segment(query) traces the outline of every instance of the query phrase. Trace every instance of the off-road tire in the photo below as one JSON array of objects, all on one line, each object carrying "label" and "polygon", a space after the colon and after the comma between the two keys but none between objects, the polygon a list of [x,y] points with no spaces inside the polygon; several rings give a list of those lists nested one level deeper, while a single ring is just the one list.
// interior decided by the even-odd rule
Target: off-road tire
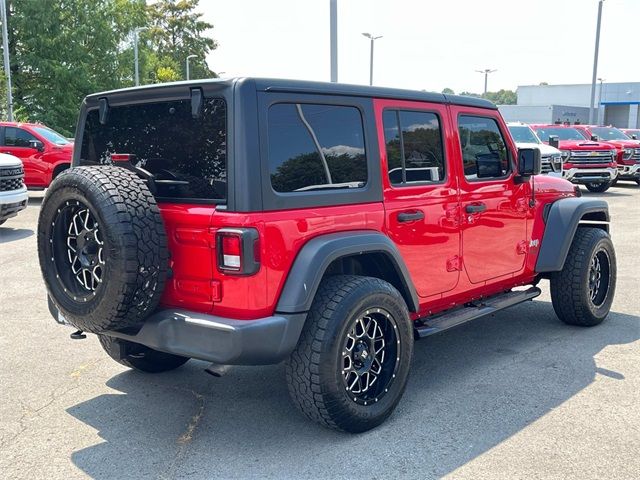
[{"label": "off-road tire", "polygon": [[[557,315],[564,323],[580,326],[594,326],[599,324],[605,319],[609,312],[614,298],[616,283],[616,260],[614,248],[608,233],[598,228],[587,228],[579,227],[576,232],[562,270],[551,277],[550,281],[552,304]],[[599,255],[608,258],[608,281],[606,285],[606,295],[601,303],[596,304],[591,300],[589,286],[591,263],[593,258],[599,252],[605,252]]]},{"label": "off-road tire", "polygon": [[[75,167],[60,173],[48,189],[41,208],[38,227],[38,249],[41,269],[50,298],[68,322],[81,330],[94,333],[109,331],[135,332],[141,327],[146,317],[156,309],[163,291],[168,267],[167,239],[160,211],[153,196],[143,181],[132,171],[116,166]],[[101,252],[105,264],[95,290],[87,291],[75,284],[63,257],[64,250],[69,241],[65,236],[62,217],[66,210],[75,208],[88,208],[103,241]]]},{"label": "off-road tire", "polygon": [[[289,392],[297,408],[312,420],[330,428],[354,433],[366,431],[384,422],[391,414],[400,400],[406,386],[413,349],[413,329],[405,301],[399,292],[390,284],[378,278],[344,275],[326,277],[318,289],[296,348],[285,363],[286,376]],[[394,377],[388,386],[388,390],[380,399],[368,404],[357,404],[344,387],[342,372],[343,344],[352,322],[365,312],[379,308],[391,314],[397,326],[398,351]]]},{"label": "off-road tire", "polygon": [[98,335],[101,346],[110,357],[119,363],[127,367],[148,373],[159,373],[173,370],[181,366],[187,362],[189,358],[162,352],[155,350],[143,345],[105,335]]},{"label": "off-road tire", "polygon": [[3,219],[5,220],[0,220],[0,226],[4,224],[5,223],[7,219]]},{"label": "off-road tire", "polygon": [[605,183],[589,183],[585,185],[587,189],[591,192],[596,193],[601,193],[607,191],[613,184],[612,182],[609,182]]}]

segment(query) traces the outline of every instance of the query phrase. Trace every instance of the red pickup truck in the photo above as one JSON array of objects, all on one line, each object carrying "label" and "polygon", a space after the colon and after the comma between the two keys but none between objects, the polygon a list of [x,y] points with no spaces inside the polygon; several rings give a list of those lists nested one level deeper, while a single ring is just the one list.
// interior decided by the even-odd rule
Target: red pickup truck
[{"label": "red pickup truck", "polygon": [[618,175],[615,181],[622,180],[630,180],[640,184],[640,140],[631,139],[622,131],[613,127],[585,125],[575,125],[574,127],[588,139],[604,142],[616,148],[617,154],[616,158],[618,170]]},{"label": "red pickup truck", "polygon": [[40,189],[48,187],[53,179],[61,172],[70,166],[72,157],[73,143],[60,134],[42,124],[32,123],[0,122],[0,152],[12,155],[21,159],[24,167],[24,184],[31,189]]},{"label": "red pickup truck", "polygon": [[535,124],[530,126],[544,143],[549,143],[550,139],[555,138],[558,142],[557,148],[561,150],[562,156],[562,176],[573,183],[585,185],[588,190],[594,192],[604,192],[614,183],[618,173],[616,159],[617,151],[612,145],[602,142],[597,142],[585,139],[584,135],[574,126],[558,125]]}]

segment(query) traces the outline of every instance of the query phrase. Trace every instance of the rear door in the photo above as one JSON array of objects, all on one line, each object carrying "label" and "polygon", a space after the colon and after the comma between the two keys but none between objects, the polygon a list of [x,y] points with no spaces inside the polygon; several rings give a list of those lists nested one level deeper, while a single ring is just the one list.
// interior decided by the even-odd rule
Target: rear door
[{"label": "rear door", "polygon": [[445,105],[389,100],[375,100],[375,109],[380,136],[386,228],[389,236],[398,247],[410,273],[419,296],[424,297],[443,293],[456,287],[459,276],[460,235],[458,225],[458,195],[456,178],[452,171],[450,161],[453,144],[443,133],[451,130]]},{"label": "rear door", "polygon": [[482,283],[501,276],[513,274],[522,270],[528,249],[526,221],[530,191],[529,182],[518,184],[514,181],[514,163],[513,154],[515,148],[503,122],[497,111],[467,107],[451,106],[452,118],[457,124],[455,128],[459,137],[457,148],[463,171],[460,176],[460,193],[462,224],[462,252],[464,268],[472,283]]}]

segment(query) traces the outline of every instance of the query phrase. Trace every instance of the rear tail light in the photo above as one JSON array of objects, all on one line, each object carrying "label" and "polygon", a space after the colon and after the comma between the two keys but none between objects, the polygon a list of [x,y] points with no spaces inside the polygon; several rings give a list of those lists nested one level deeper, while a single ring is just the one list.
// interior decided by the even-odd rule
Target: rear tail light
[{"label": "rear tail light", "polygon": [[216,236],[217,257],[218,269],[224,273],[240,275],[252,275],[258,271],[260,266],[259,249],[259,239],[258,230],[251,228],[225,228],[217,231]]}]

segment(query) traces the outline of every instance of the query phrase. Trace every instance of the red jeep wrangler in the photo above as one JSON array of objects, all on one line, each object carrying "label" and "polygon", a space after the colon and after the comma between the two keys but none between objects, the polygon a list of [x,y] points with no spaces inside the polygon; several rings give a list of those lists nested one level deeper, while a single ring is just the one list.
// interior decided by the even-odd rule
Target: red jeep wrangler
[{"label": "red jeep wrangler", "polygon": [[72,155],[73,143],[55,131],[41,124],[6,122],[0,122],[0,138],[1,152],[13,155],[21,159],[24,167],[24,184],[31,189],[45,189],[58,174],[70,166]]},{"label": "red jeep wrangler", "polygon": [[98,335],[106,352],[120,363],[149,373],[171,370],[194,358],[213,362],[208,371],[219,374],[230,364],[270,364],[285,361],[288,387],[295,404],[310,418],[327,426],[353,432],[365,431],[383,422],[399,402],[407,381],[414,340],[537,297],[541,278],[550,279],[554,311],[565,323],[587,326],[597,325],[608,315],[616,284],[615,252],[609,235],[608,206],[603,200],[578,198],[576,187],[561,179],[540,175],[539,149],[517,150],[497,109],[488,100],[382,88],[268,79],[233,79],[167,84],[90,95],[82,104],[72,169],[62,173],[48,189],[41,211],[38,230],[39,256],[52,314],[58,321]]},{"label": "red jeep wrangler", "polygon": [[618,171],[618,175],[614,183],[620,180],[630,180],[635,182],[640,186],[640,141],[631,139],[619,129],[612,127],[584,125],[576,125],[575,128],[584,135],[585,138],[609,144],[616,148],[617,154],[616,158]]},{"label": "red jeep wrangler", "polygon": [[609,144],[585,139],[583,135],[575,126],[561,125],[529,125],[543,142],[551,144],[562,151],[562,174],[564,178],[576,184],[584,184],[590,192],[603,192],[609,189],[615,182],[618,173],[616,159],[617,152],[613,146]]}]

